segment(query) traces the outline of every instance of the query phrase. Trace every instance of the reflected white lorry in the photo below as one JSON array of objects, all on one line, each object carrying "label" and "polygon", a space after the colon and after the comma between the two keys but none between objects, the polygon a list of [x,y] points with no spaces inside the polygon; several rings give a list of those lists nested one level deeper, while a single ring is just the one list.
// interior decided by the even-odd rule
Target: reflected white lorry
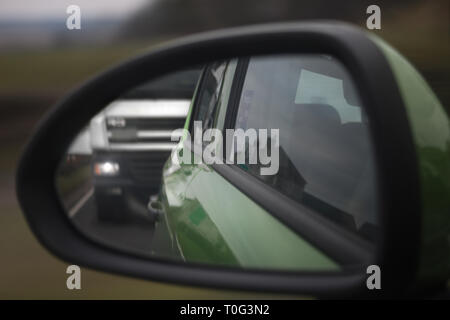
[{"label": "reflected white lorry", "polygon": [[[200,74],[200,69],[182,71],[140,87],[114,101],[92,119],[85,132],[80,134],[78,140],[70,147],[74,151],[84,149],[91,154],[92,185],[94,190],[93,195],[96,201],[98,219],[104,221],[121,221],[130,218],[130,214],[149,217],[147,206],[150,196],[158,193],[160,187],[162,167],[177,143],[171,141],[172,130],[183,128],[193,93]],[[89,140],[89,146],[85,145]]]}]

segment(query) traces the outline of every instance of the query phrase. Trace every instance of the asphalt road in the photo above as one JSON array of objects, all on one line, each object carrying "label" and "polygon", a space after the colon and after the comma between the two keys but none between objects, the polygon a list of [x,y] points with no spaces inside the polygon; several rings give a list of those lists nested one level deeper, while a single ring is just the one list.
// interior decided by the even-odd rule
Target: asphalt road
[{"label": "asphalt road", "polygon": [[152,255],[152,241],[155,231],[154,224],[148,221],[140,220],[135,220],[120,222],[107,222],[99,221],[97,217],[96,206],[92,189],[79,200],[69,212],[69,215],[76,226],[80,230],[86,235],[109,246],[124,250],[128,252],[132,251],[141,254]]}]

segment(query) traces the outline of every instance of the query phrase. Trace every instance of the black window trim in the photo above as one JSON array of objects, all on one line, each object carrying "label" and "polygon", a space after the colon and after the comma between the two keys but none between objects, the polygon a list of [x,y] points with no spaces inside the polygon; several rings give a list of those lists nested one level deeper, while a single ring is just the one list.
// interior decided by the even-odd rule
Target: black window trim
[{"label": "black window trim", "polygon": [[[191,143],[194,143],[193,136],[194,132],[193,131],[193,125],[195,120],[196,122],[198,115],[199,109],[198,104],[199,106],[200,100],[199,102],[203,90],[205,86],[205,76],[207,71],[211,65],[213,63],[209,63],[205,65],[204,64],[200,77],[198,89],[193,101],[193,108],[191,116],[189,120],[188,131],[190,135],[191,139]],[[231,60],[232,59],[227,59],[223,61],[227,62],[228,63],[224,72],[226,72],[228,65]],[[220,85],[220,95],[222,94],[223,84],[223,80]]]},{"label": "black window trim", "polygon": [[224,130],[230,128],[234,128],[238,109],[241,95],[245,78],[248,68],[250,57],[240,57],[237,64],[235,74],[234,73],[233,83],[231,87],[229,101],[228,99],[227,112],[224,124]]}]

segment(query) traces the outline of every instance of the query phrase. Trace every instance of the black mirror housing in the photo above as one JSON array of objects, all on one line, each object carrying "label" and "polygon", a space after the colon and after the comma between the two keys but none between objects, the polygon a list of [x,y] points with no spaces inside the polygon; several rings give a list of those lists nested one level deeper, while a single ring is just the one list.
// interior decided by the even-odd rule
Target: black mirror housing
[{"label": "black mirror housing", "polygon": [[[375,42],[365,33],[350,25],[333,22],[297,23],[266,25],[238,28],[201,34],[170,43],[117,66],[90,80],[57,104],[41,123],[25,149],[17,171],[17,194],[29,225],[43,246],[62,259],[87,267],[146,279],[220,288],[285,292],[322,296],[348,297],[360,297],[366,295],[396,295],[409,289],[417,275],[419,256],[421,213],[421,203],[418,168],[414,143],[403,100],[389,63]],[[355,80],[370,118],[378,171],[382,234],[381,245],[378,250],[374,263],[380,266],[383,273],[383,290],[379,292],[368,292],[366,285],[367,274],[365,268],[350,272],[330,274],[289,272],[265,272],[254,270],[237,270],[222,268],[207,268],[203,266],[186,266],[128,255],[100,245],[84,237],[68,220],[58,199],[54,178],[59,162],[70,143],[81,127],[104,106],[128,90],[147,80],[184,68],[230,57],[275,54],[282,53],[319,53],[333,55],[343,63]],[[397,236],[400,229],[403,236]]]}]

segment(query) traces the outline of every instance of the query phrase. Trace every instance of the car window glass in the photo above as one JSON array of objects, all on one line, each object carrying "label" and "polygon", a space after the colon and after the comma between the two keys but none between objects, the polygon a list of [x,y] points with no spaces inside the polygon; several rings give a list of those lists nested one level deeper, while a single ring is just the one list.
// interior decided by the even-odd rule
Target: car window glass
[{"label": "car window glass", "polygon": [[279,171],[274,175],[260,175],[260,164],[252,164],[238,165],[243,169],[290,198],[310,209],[347,228],[356,231],[369,239],[372,235],[377,222],[375,218],[375,173],[372,149],[367,120],[352,79],[341,64],[330,56],[303,56],[254,57],[250,60],[239,102],[235,127],[245,129],[279,129]]}]

